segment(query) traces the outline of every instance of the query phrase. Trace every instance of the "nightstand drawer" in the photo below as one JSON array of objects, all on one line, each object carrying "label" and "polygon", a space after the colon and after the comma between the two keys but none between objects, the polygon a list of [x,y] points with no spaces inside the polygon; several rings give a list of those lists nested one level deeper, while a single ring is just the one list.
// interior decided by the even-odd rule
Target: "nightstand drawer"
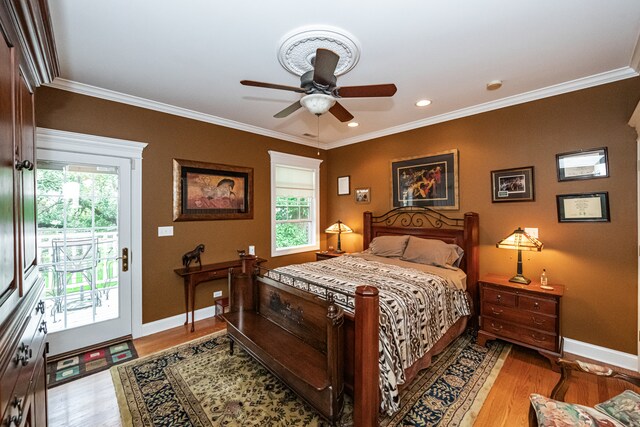
[{"label": "nightstand drawer", "polygon": [[488,302],[504,306],[511,307],[516,307],[517,297],[516,293],[506,292],[493,288],[485,286],[483,290],[483,295],[482,299],[483,303]]},{"label": "nightstand drawer", "polygon": [[526,312],[516,309],[502,306],[490,303],[482,303],[482,316],[490,317],[497,320],[507,321],[511,323],[515,323],[527,327],[553,333],[556,333],[556,317],[536,313]]},{"label": "nightstand drawer", "polygon": [[557,343],[558,339],[556,334],[550,334],[501,321],[489,318],[485,318],[483,322],[482,328],[487,331],[496,335],[523,343],[528,344],[540,349],[544,349],[555,352],[558,352]]},{"label": "nightstand drawer", "polygon": [[555,315],[557,308],[557,303],[555,299],[546,299],[527,296],[521,295],[519,298],[518,307],[525,310],[551,315]]}]

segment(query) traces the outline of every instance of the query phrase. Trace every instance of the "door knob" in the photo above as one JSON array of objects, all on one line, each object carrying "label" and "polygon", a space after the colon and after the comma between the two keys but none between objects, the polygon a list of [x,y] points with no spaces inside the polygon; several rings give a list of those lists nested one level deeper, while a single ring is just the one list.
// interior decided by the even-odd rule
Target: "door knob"
[{"label": "door knob", "polygon": [[34,169],[34,163],[28,160],[18,161],[17,159],[15,165],[16,170],[21,171],[24,169],[31,171]]}]

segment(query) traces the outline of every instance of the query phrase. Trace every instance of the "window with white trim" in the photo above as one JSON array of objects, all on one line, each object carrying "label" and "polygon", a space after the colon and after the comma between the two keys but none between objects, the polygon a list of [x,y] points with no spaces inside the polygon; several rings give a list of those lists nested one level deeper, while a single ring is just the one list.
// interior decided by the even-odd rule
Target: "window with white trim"
[{"label": "window with white trim", "polygon": [[271,151],[269,151],[271,158],[271,256],[278,256],[314,250],[319,249],[319,169],[322,160]]}]

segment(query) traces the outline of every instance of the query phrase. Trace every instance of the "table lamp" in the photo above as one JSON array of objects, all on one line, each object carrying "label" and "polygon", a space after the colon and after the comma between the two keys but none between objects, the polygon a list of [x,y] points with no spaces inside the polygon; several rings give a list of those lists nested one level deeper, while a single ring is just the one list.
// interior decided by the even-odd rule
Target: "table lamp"
[{"label": "table lamp", "polygon": [[338,234],[338,241],[337,246],[336,253],[344,253],[341,249],[341,233],[352,233],[353,231],[352,229],[343,223],[339,220],[333,224],[325,230],[326,233],[333,234]]},{"label": "table lamp", "polygon": [[528,251],[541,251],[543,247],[543,243],[520,228],[519,226],[514,232],[496,244],[496,248],[511,249],[518,250],[517,274],[508,281],[527,285],[532,281],[522,275],[522,257],[521,253],[523,250]]}]

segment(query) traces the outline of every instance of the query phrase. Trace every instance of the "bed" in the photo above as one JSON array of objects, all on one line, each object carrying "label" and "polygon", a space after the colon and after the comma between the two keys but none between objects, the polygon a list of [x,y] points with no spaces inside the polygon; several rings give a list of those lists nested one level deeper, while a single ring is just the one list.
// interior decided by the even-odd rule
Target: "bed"
[{"label": "bed", "polygon": [[[377,425],[379,411],[391,413],[397,405],[398,392],[404,384],[408,384],[419,371],[429,366],[432,357],[440,352],[469,326],[477,316],[473,309],[478,306],[478,214],[466,213],[462,218],[453,218],[427,208],[406,207],[395,209],[378,216],[366,211],[363,217],[363,253],[312,263],[283,267],[273,270],[256,268],[254,280],[275,281],[334,301],[344,309],[342,366],[344,371],[344,385],[354,398],[354,421],[357,426]],[[448,264],[435,269],[431,267],[404,269],[408,263],[397,256],[380,256],[380,249],[391,241],[391,247],[404,239],[406,249],[420,247],[427,243],[462,248],[465,254],[456,261],[458,269]],[[406,307],[419,317],[428,318],[436,315],[425,314],[424,306],[437,306],[438,319],[419,327],[408,325],[410,316],[399,309]],[[398,294],[412,295],[417,302],[402,300]],[[396,340],[404,343],[407,350],[395,347]],[[427,283],[431,293],[419,288]]]}]

